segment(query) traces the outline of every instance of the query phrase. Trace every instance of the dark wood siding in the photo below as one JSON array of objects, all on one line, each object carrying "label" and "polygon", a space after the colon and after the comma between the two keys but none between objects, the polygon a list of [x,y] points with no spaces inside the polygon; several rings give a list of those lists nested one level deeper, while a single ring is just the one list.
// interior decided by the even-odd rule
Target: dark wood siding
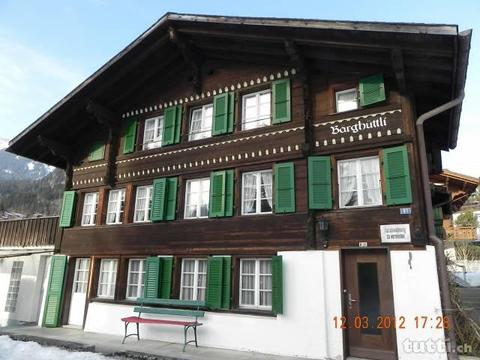
[{"label": "dark wood siding", "polygon": [[44,217],[42,218],[38,218],[15,220],[0,221],[0,246],[5,247],[29,247],[54,245],[59,242],[61,235],[61,230],[58,225],[58,217]]}]

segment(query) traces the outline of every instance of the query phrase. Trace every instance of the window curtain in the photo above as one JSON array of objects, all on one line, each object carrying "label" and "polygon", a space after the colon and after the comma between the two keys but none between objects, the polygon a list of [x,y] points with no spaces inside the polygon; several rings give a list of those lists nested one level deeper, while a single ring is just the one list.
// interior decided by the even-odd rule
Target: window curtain
[{"label": "window curtain", "polygon": [[244,213],[251,213],[256,211],[255,207],[256,195],[256,179],[257,179],[256,175],[250,174],[252,175],[246,175],[244,179]]},{"label": "window curtain", "polygon": [[377,158],[368,159],[361,161],[362,184],[364,201],[364,205],[375,204],[381,203],[380,178],[379,162]]},{"label": "window curtain", "polygon": [[272,187],[272,174],[270,173],[262,173],[261,176],[262,185],[270,208],[273,208]]},{"label": "window curtain", "polygon": [[341,207],[350,206],[354,206],[358,204],[357,192],[356,169],[356,162],[352,161],[346,161],[341,163],[340,164],[340,185],[341,189],[340,202]]}]

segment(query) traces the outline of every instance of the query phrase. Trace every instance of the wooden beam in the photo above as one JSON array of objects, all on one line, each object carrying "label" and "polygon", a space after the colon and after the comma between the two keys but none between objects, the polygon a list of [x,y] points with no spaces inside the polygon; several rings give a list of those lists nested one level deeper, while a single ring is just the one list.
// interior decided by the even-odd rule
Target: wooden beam
[{"label": "wooden beam", "polygon": [[400,93],[406,94],[407,90],[406,84],[405,71],[403,56],[402,50],[397,48],[391,50],[391,56],[392,64],[395,76]]},{"label": "wooden beam", "polygon": [[298,46],[294,41],[288,39],[284,41],[285,50],[289,57],[293,68],[295,67],[300,77],[305,78],[305,82],[308,75],[308,69],[303,55]]},{"label": "wooden beam", "polygon": [[200,55],[198,51],[191,42],[182,35],[178,34],[174,28],[170,27],[168,30],[170,41],[176,45],[180,51],[184,60],[188,65],[191,69],[192,73],[192,78],[193,87],[195,94],[200,94],[202,90],[202,85],[201,68],[202,60]]},{"label": "wooden beam", "polygon": [[100,104],[95,101],[91,99],[86,99],[86,110],[93,115],[99,124],[108,127],[108,128],[117,125],[118,121],[118,116],[111,110],[105,106]]},{"label": "wooden beam", "polygon": [[42,135],[38,135],[37,140],[40,145],[47,148],[53,155],[61,158],[65,160],[66,166],[65,171],[66,175],[65,184],[65,190],[70,190],[73,184],[72,181],[73,175],[72,158],[72,152],[69,146],[65,145],[53,140],[49,139]]}]

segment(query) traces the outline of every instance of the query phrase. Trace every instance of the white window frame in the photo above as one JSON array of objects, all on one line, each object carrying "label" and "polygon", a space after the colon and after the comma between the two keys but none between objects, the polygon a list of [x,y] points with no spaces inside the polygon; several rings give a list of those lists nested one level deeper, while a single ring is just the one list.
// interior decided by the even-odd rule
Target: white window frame
[{"label": "white window frame", "polygon": [[[124,213],[125,193],[125,188],[121,189],[111,190],[109,192],[108,204],[107,209],[106,220],[106,224],[109,225],[122,224],[124,219],[120,220]],[[115,214],[115,222],[109,221],[109,214]],[[120,194],[115,201],[111,200],[112,194],[116,193]]]},{"label": "white window frame", "polygon": [[[255,171],[251,172],[247,172],[242,174],[242,192],[241,199],[242,215],[254,215],[273,214],[273,171],[269,169],[267,170]],[[247,175],[256,175],[256,211],[253,213],[249,213],[245,212],[244,204],[245,196],[245,191],[244,186],[246,182],[245,179]],[[264,173],[270,173],[272,182],[271,181],[272,201],[272,210],[268,212],[261,212],[261,199],[262,201],[261,192],[261,175]]]},{"label": "white window frame", "polygon": [[[151,222],[151,208],[153,189],[153,185],[148,185],[146,186],[140,186],[136,188],[135,208],[134,211],[134,223],[138,223]],[[139,198],[139,190],[146,190],[146,197],[144,198]],[[144,216],[144,220],[138,220],[136,215],[142,212]],[[143,208],[139,208],[139,203],[142,199],[146,200]]]},{"label": "white window frame", "polygon": [[[360,108],[359,102],[358,91],[358,90],[355,86],[355,88],[351,88],[335,92],[335,98],[336,112],[344,112],[356,110]],[[340,95],[348,93],[352,93],[350,92],[354,92],[355,96],[356,107],[351,109],[343,110],[339,110],[339,99]]]},{"label": "white window frame", "polygon": [[[98,192],[93,192],[91,193],[85,193],[84,196],[83,210],[82,211],[81,226],[92,226],[96,225],[96,221],[98,202]],[[92,205],[93,202],[94,206],[91,207],[89,212],[87,212],[87,206]],[[84,218],[88,216],[89,216],[89,222],[86,222]]]},{"label": "white window frame", "polygon": [[[98,285],[97,290],[97,297],[101,298],[112,299],[115,297],[116,280],[118,268],[118,259],[105,258],[101,260],[99,271]],[[101,293],[102,285],[106,285],[106,293]],[[102,279],[102,274],[106,273],[106,279]]]},{"label": "white window frame", "polygon": [[[138,298],[143,296],[144,288],[145,275],[146,265],[146,260],[144,259],[134,258],[136,259],[129,259],[129,262],[127,276],[126,299],[131,300],[135,300]],[[138,275],[138,283],[130,283],[130,274],[134,272],[131,269],[132,265],[131,265],[133,261],[140,261],[139,271],[135,271]],[[136,296],[129,296],[129,291],[130,287],[136,287]]]},{"label": "white window frame", "polygon": [[[380,160],[379,156],[371,156],[367,157],[355,158],[351,159],[339,160],[337,162],[337,169],[338,179],[337,183],[338,187],[338,195],[339,207],[347,209],[352,208],[357,208],[370,207],[381,206],[383,203],[383,197],[381,179],[381,175]],[[362,183],[361,160],[370,160],[372,159],[376,159],[378,164],[379,176],[378,174],[379,180],[378,190],[379,192],[379,202],[365,205],[363,190]],[[346,206],[341,204],[341,195],[343,190],[341,184],[341,180],[342,176],[340,168],[341,164],[345,162],[352,162],[353,160],[356,164],[356,169],[357,199],[358,205]]]},{"label": "white window frame", "polygon": [[86,293],[88,284],[88,278],[90,262],[90,258],[77,258],[75,262],[75,266],[74,277],[72,288],[72,292],[77,293]]},{"label": "white window frame", "polygon": [[24,262],[22,261],[14,261],[12,265],[10,276],[8,291],[6,296],[5,311],[12,313],[16,312],[16,308],[21,281]]},{"label": "white window frame", "polygon": [[189,196],[190,192],[191,183],[196,181],[201,182],[207,180],[208,180],[207,190],[203,189],[203,187],[201,188],[200,193],[203,193],[208,192],[208,194],[207,198],[210,199],[210,178],[199,178],[197,179],[193,179],[187,180],[185,190],[185,194],[184,215],[184,219],[195,219],[208,218],[209,207],[210,205],[208,201],[207,204],[207,215],[203,216],[199,216],[197,215],[201,213],[201,202],[197,203],[196,206],[196,210],[197,216],[193,217],[188,217],[188,207],[194,205],[187,202],[190,198]]},{"label": "white window frame", "polygon": [[[180,290],[180,300],[188,300],[195,301],[199,300],[203,301],[206,299],[198,299],[198,290],[203,289],[206,298],[206,296],[207,270],[208,264],[208,260],[204,258],[183,258],[182,261],[181,279]],[[187,286],[192,289],[192,293],[193,297],[192,299],[183,299],[184,293],[184,288],[188,287],[184,285],[185,261],[194,261],[194,273],[189,272],[189,274],[193,274],[193,287]],[[199,261],[205,262],[205,272],[200,274],[205,275],[205,286],[203,287],[198,286],[198,281],[200,273],[199,270]]]},{"label": "white window frame", "polygon": [[[242,98],[242,125],[241,123],[242,130],[251,130],[271,125],[272,117],[272,93],[271,89],[268,89],[260,91],[243,95]],[[256,123],[257,125],[251,128],[247,128],[246,123],[247,125],[246,114],[246,100],[253,97],[257,98],[256,99],[256,108],[257,116],[255,120],[249,120],[248,123]],[[267,93],[270,94],[270,111],[269,116],[264,118],[260,118],[259,112],[260,106],[260,96]],[[263,121],[268,119],[268,124],[263,124]]]},{"label": "white window frame", "polygon": [[[164,115],[146,119],[144,123],[143,146],[142,145],[143,150],[158,148],[162,146],[163,135],[164,119]],[[152,139],[146,142],[147,128],[147,123],[150,123],[153,122],[154,135]]]},{"label": "white window frame", "polygon": [[[260,261],[272,261],[272,258],[245,258],[240,260],[239,297],[239,307],[247,309],[272,310],[272,306],[264,305],[260,305],[260,291],[268,292],[272,293],[271,301],[273,305],[273,295],[272,291],[273,287],[273,272],[272,263],[271,264],[271,274],[260,274]],[[242,272],[243,266],[242,266],[244,261],[255,261],[255,271],[254,290],[254,305],[242,303],[242,291],[247,290],[251,291],[253,289],[244,289],[242,286],[242,276],[245,274]],[[269,275],[272,279],[271,283],[272,287],[269,291],[267,290],[260,290],[260,275]],[[251,275],[250,273],[245,275]]]},{"label": "white window frame", "polygon": [[[214,117],[213,110],[213,104],[211,103],[195,108],[193,108],[190,113],[189,129],[188,140],[190,141],[194,141],[212,137],[213,115]],[[198,121],[200,122],[200,131],[192,132],[194,117],[194,113],[198,113],[196,112],[201,112],[201,117]],[[210,126],[207,126],[207,119],[206,114],[208,109],[211,109]]]}]

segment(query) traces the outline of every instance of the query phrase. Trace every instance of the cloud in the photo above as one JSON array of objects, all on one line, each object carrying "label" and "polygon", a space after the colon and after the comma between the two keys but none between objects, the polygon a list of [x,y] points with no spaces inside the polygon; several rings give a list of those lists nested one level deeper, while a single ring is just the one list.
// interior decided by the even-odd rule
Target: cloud
[{"label": "cloud", "polygon": [[80,71],[74,70],[59,60],[34,48],[0,35],[0,120],[1,124],[0,137],[11,138],[31,123],[59,100],[85,77]]}]

